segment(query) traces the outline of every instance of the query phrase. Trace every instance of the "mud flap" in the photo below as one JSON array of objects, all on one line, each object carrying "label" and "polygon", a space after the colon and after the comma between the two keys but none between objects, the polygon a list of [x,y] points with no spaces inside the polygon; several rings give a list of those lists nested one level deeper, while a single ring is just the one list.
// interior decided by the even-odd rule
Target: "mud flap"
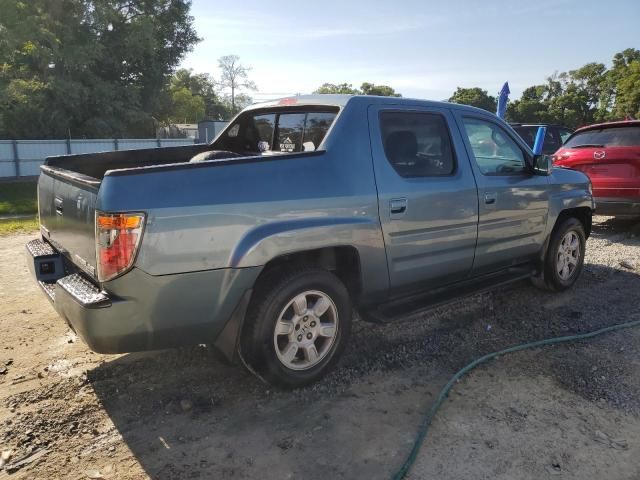
[{"label": "mud flap", "polygon": [[244,321],[247,309],[253,290],[249,289],[243,295],[224,328],[213,343],[214,348],[221,354],[222,359],[231,364],[236,364],[240,353],[240,335]]}]

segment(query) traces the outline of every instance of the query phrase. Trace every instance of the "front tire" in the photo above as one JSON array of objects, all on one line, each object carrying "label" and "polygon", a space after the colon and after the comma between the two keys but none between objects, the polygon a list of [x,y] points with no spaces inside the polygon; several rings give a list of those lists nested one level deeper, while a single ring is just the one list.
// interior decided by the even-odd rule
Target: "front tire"
[{"label": "front tire", "polygon": [[343,350],[351,330],[351,305],[348,291],[339,278],[324,269],[304,266],[302,269],[270,273],[260,280],[248,310],[241,340],[241,353],[249,368],[269,383],[286,388],[297,388],[319,380],[334,366]]},{"label": "front tire", "polygon": [[552,291],[562,291],[571,287],[578,279],[582,271],[584,262],[586,242],[586,237],[582,223],[575,218],[568,218],[554,228],[551,237],[544,261],[542,278],[537,279],[537,286],[543,286]]}]

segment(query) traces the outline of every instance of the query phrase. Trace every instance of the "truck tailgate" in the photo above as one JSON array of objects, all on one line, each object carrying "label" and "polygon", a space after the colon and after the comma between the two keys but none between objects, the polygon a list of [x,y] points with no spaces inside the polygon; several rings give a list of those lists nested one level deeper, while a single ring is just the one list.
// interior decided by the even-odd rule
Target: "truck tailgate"
[{"label": "truck tailgate", "polygon": [[44,238],[48,240],[71,262],[95,279],[96,272],[95,227],[95,207],[100,181],[83,175],[47,167],[43,167],[39,178],[38,193],[38,199],[41,225]]}]

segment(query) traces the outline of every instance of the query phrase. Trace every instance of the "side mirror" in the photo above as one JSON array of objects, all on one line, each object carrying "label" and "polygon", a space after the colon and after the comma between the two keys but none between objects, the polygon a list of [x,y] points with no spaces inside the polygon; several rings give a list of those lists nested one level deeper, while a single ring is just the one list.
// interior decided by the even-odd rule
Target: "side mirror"
[{"label": "side mirror", "polygon": [[553,161],[551,155],[534,155],[533,160],[533,171],[535,175],[543,175],[547,176],[551,174],[553,165]]}]

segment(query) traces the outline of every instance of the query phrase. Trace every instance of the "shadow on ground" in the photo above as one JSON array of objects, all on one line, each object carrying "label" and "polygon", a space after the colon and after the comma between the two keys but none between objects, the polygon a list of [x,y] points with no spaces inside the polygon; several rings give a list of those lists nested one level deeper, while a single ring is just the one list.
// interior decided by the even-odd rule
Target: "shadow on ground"
[{"label": "shadow on ground", "polygon": [[[544,293],[523,282],[498,291],[463,299],[437,309],[422,317],[383,326],[356,322],[350,346],[339,368],[323,381],[311,387],[292,392],[274,391],[241,368],[221,364],[209,349],[201,347],[191,349],[127,355],[91,370],[88,376],[93,389],[129,449],[149,476],[156,479],[193,478],[389,478],[410,449],[420,419],[451,374],[477,356],[509,346],[544,338],[594,330],[604,326],[635,319],[640,292],[640,276],[634,272],[590,263],[575,289],[559,294]],[[519,365],[524,375],[545,375],[554,378],[559,385],[590,400],[604,402],[614,408],[638,412],[638,385],[627,383],[629,364],[623,358],[632,352],[606,347],[593,349],[587,341],[537,352],[534,364]],[[594,227],[595,235],[618,224],[605,222]]]}]

